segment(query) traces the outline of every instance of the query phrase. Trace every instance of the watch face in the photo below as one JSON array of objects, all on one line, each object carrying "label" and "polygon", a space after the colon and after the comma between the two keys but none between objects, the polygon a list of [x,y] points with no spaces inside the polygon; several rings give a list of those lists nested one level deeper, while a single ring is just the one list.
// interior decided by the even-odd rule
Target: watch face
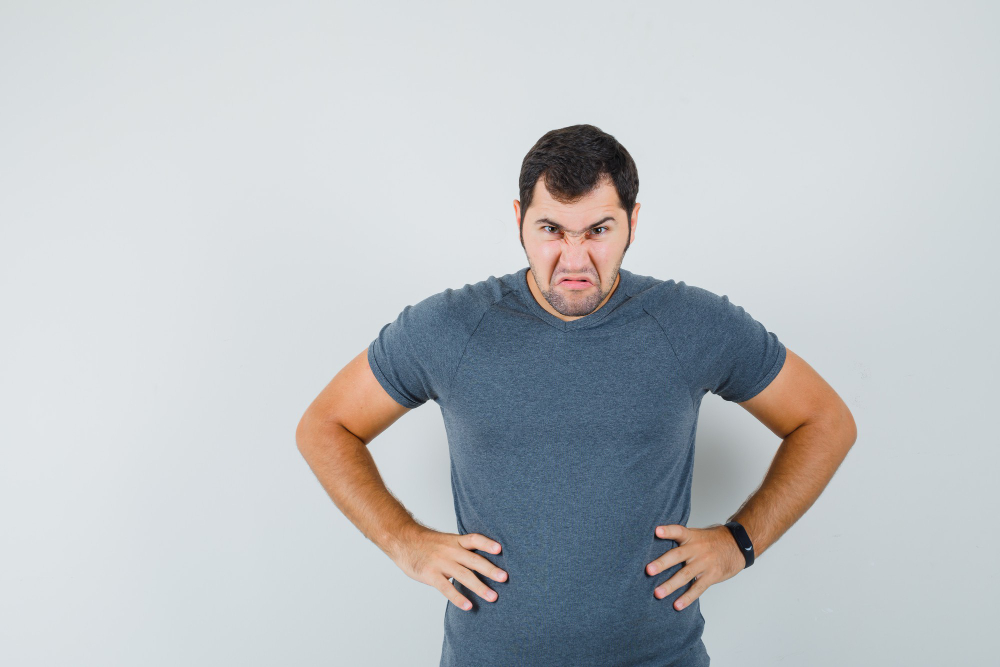
[{"label": "watch face", "polygon": [[744,552],[752,552],[752,543],[748,535],[741,525],[735,523],[729,526],[738,544]]},{"label": "watch face", "polygon": [[736,522],[731,522],[728,526],[743,554],[746,562],[745,568],[750,566],[753,562],[754,558],[753,547],[752,542],[749,537],[744,528]]}]

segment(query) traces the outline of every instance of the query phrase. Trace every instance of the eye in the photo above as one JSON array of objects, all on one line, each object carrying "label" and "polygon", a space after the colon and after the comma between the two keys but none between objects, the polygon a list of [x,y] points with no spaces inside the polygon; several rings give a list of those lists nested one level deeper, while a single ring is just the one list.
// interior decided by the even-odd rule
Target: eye
[{"label": "eye", "polygon": [[[596,236],[603,235],[607,235],[608,226],[600,226],[602,227],[597,227],[592,230],[589,233]],[[546,225],[540,228],[546,230],[554,230],[548,233],[559,233],[555,227],[551,225]],[[595,234],[594,232],[600,229],[605,230],[604,232]]]}]

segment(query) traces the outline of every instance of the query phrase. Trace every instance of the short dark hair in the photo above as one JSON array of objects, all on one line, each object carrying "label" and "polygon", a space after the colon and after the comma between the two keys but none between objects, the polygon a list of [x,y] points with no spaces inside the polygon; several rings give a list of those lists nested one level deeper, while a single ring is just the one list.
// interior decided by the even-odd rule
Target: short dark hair
[{"label": "short dark hair", "polygon": [[521,242],[523,247],[523,225],[526,213],[531,203],[536,182],[541,178],[552,197],[562,203],[572,203],[599,187],[602,180],[609,179],[616,189],[621,207],[625,210],[631,237],[631,214],[635,204],[639,186],[637,168],[628,151],[611,135],[590,124],[580,124],[548,131],[534,144],[523,159],[519,180],[519,188],[521,219]]}]

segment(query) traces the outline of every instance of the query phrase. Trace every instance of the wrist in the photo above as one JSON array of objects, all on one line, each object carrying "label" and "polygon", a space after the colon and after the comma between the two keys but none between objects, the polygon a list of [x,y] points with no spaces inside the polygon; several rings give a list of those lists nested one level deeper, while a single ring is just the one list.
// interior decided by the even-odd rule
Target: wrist
[{"label": "wrist", "polygon": [[753,564],[755,556],[753,544],[747,532],[741,524],[737,521],[731,520],[724,525],[732,537],[744,561],[743,566],[744,569]]},{"label": "wrist", "polygon": [[400,525],[392,531],[391,536],[387,541],[385,550],[392,560],[397,561],[401,553],[408,550],[414,541],[418,539],[421,535],[431,530],[412,519]]}]

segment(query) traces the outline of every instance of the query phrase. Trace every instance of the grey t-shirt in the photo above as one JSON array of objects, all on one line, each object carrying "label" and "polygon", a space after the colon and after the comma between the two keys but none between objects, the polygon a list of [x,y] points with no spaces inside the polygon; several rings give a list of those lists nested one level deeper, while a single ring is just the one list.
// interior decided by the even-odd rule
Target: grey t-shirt
[{"label": "grey t-shirt", "polygon": [[404,308],[395,320],[385,325],[368,348],[368,362],[379,383],[397,402],[411,409],[433,399],[441,408],[450,451],[452,488],[459,534],[478,532],[501,543],[502,553],[476,552],[509,573],[506,582],[475,574],[499,595],[496,602],[486,601],[454,579],[454,586],[474,604],[467,612],[446,601],[441,666],[491,665],[600,666],[708,666],[699,600],[678,612],[672,604],[689,586],[685,585],[660,601],[652,592],[682,567],[683,562],[650,577],[644,567],[678,543],[654,536],[655,526],[688,522],[697,420],[701,399],[708,390],[733,403],[745,401],[762,391],[780,371],[787,353],[778,337],[727,298],[698,287],[620,270],[621,281],[606,304],[593,313],[567,322],[544,310],[528,290],[527,267],[513,273],[441,292]]}]

